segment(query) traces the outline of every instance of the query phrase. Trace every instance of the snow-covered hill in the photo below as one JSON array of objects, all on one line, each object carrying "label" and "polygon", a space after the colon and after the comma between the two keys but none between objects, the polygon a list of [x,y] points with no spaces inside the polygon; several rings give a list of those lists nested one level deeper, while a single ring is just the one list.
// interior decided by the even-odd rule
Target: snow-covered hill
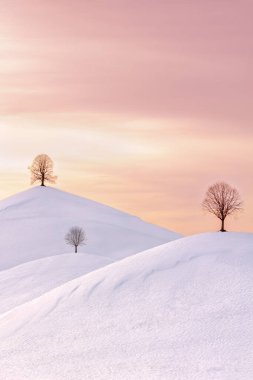
[{"label": "snow-covered hill", "polygon": [[71,281],[5,314],[0,317],[0,365],[2,378],[6,380],[30,380],[35,378],[39,380],[129,379],[218,380],[248,380],[253,378],[253,302],[253,234],[225,233],[214,233],[183,238],[127,258]]},{"label": "snow-covered hill", "polygon": [[106,265],[110,264],[112,260],[98,255],[80,254],[72,254],[65,254],[48,257],[28,262],[6,270],[0,271],[0,314],[9,310],[23,303],[31,300],[54,288],[80,276],[95,270]]},{"label": "snow-covered hill", "polygon": [[86,252],[93,254],[105,256],[109,255],[113,259],[118,259],[178,238],[178,234],[145,222],[134,216],[119,211],[110,207],[49,187],[42,187],[38,186],[4,200],[0,201],[0,270],[32,260],[64,253],[67,249],[64,238],[70,227],[77,225],[84,228],[88,241],[87,245],[80,248],[80,252]]}]

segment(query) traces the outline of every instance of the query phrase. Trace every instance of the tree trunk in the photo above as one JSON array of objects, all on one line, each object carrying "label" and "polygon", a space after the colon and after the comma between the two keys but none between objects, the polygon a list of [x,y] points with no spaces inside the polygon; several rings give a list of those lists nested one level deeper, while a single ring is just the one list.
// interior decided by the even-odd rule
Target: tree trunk
[{"label": "tree trunk", "polygon": [[77,246],[75,246],[75,253],[77,253]]},{"label": "tree trunk", "polygon": [[221,228],[220,232],[226,232],[225,227],[224,229],[224,225],[225,219],[222,219],[221,222]]},{"label": "tree trunk", "polygon": [[45,186],[44,181],[44,174],[42,174],[41,185],[41,186]]}]

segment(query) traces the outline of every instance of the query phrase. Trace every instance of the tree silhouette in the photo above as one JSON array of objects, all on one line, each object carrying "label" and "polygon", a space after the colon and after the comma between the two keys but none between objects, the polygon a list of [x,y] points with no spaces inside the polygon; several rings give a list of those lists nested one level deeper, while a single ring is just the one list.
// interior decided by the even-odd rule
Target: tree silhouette
[{"label": "tree silhouette", "polygon": [[67,234],[66,233],[65,240],[67,244],[75,247],[75,253],[77,253],[77,249],[79,245],[83,245],[86,244],[87,240],[85,233],[83,229],[77,226],[75,226],[71,228]]},{"label": "tree silhouette", "polygon": [[45,182],[54,183],[55,183],[57,177],[53,175],[53,165],[54,165],[52,160],[48,155],[44,154],[39,154],[41,155],[36,156],[32,164],[29,168],[31,172],[31,184],[33,184],[36,182],[40,182],[41,186],[45,186]]},{"label": "tree silhouette", "polygon": [[221,220],[221,227],[220,231],[225,233],[225,219],[236,212],[242,210],[242,202],[239,193],[236,188],[231,187],[230,185],[224,182],[219,182],[209,187],[206,193],[206,196],[202,204],[203,209],[215,215],[219,219]]}]

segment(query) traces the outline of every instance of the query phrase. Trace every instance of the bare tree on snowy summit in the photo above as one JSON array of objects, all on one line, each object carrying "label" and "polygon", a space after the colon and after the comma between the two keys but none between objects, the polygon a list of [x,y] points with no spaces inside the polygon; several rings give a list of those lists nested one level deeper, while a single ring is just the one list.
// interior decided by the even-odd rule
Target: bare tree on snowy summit
[{"label": "bare tree on snowy summit", "polygon": [[65,238],[65,240],[67,244],[75,247],[75,253],[77,253],[77,250],[78,246],[86,244],[87,240],[85,233],[83,229],[77,226],[73,226],[66,235]]},{"label": "bare tree on snowy summit", "polygon": [[53,167],[54,165],[52,160],[48,155],[44,154],[39,154],[41,155],[36,156],[32,164],[29,168],[31,172],[31,184],[33,184],[36,182],[40,182],[41,186],[45,186],[45,182],[54,183],[56,183],[55,182],[57,178],[53,173]]},{"label": "bare tree on snowy summit", "polygon": [[224,182],[218,182],[208,188],[207,193],[206,191],[206,196],[202,204],[203,209],[215,215],[219,219],[221,220],[221,227],[220,232],[226,232],[224,224],[227,217],[241,210],[242,210],[242,201],[239,193],[237,189],[232,187],[228,184]]}]

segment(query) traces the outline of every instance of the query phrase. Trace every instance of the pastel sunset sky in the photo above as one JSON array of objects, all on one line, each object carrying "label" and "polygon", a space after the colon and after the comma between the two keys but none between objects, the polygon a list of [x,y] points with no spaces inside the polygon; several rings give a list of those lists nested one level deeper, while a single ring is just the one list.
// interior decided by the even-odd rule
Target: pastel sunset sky
[{"label": "pastel sunset sky", "polygon": [[185,234],[218,229],[219,224],[213,216],[204,214],[200,206],[206,190],[214,182],[223,180],[237,187],[244,201],[244,210],[237,218],[232,217],[228,225],[232,230],[253,231],[253,67],[252,21],[253,5],[252,0],[124,0],[1,0],[0,7],[0,147],[1,199],[29,187],[29,173],[27,168],[37,154],[46,153],[55,161],[55,172],[59,177],[57,187],[104,203],[139,216],[146,220]]}]

